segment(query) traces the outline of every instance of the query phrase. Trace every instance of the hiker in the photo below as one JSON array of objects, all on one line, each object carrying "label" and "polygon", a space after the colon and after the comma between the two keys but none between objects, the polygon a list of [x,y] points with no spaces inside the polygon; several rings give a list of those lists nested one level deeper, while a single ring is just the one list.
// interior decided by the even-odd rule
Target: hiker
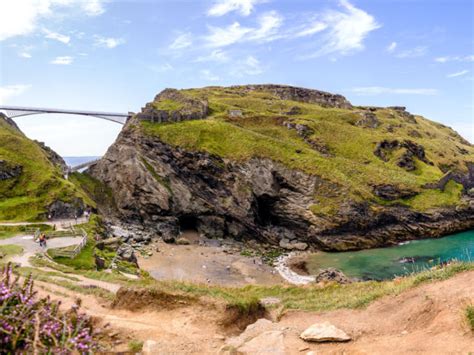
[{"label": "hiker", "polygon": [[46,247],[46,237],[44,233],[41,233],[39,239],[39,243],[40,247]]}]

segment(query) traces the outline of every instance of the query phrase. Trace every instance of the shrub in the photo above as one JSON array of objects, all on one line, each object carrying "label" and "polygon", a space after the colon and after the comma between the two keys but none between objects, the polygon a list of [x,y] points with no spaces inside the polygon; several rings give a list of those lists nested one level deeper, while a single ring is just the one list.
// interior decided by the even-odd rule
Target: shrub
[{"label": "shrub", "polygon": [[73,352],[83,354],[88,353],[96,349],[98,345],[93,338],[93,328],[90,320],[85,314],[79,313],[79,304],[74,305],[70,310],[63,312],[59,311],[60,302],[54,302],[47,298],[37,299],[37,294],[33,289],[33,282],[31,276],[27,277],[22,284],[18,277],[13,276],[11,265],[9,264],[3,268],[0,279],[0,353],[33,353],[50,354],[54,353],[65,354]]},{"label": "shrub", "polygon": [[465,314],[468,325],[473,332],[474,330],[474,306],[473,304],[466,306]]}]

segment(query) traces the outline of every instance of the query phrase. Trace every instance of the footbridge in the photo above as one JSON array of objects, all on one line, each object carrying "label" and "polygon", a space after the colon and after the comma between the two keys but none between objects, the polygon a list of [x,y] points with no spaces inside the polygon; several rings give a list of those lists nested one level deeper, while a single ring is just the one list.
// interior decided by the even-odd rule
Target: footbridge
[{"label": "footbridge", "polygon": [[0,111],[3,111],[8,118],[13,119],[18,117],[22,117],[31,115],[46,114],[60,114],[77,115],[94,117],[102,119],[124,125],[129,118],[134,114],[130,112],[126,113],[102,112],[98,111],[70,110],[63,109],[45,108],[22,107],[16,106],[6,106],[0,105]]},{"label": "footbridge", "polygon": [[[12,119],[26,116],[44,114],[57,114],[76,115],[93,117],[109,121],[123,125],[135,114],[131,112],[125,113],[108,112],[96,111],[74,110],[47,108],[28,107],[16,106],[10,106],[0,105],[0,111],[4,113],[8,119]],[[66,177],[71,173],[84,169],[98,162],[101,159],[98,159],[75,166],[67,167],[64,173]]]}]

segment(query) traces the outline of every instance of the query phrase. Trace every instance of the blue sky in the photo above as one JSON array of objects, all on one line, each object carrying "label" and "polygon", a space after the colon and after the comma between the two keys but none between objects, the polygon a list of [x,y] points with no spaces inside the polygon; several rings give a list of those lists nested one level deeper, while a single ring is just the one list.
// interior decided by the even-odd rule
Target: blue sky
[{"label": "blue sky", "polygon": [[[159,0],[154,1],[74,0],[1,0],[0,5],[0,103],[14,105],[67,108],[121,112],[137,111],[165,87],[179,88],[250,83],[281,83],[313,88],[343,94],[354,104],[377,105],[404,105],[412,112],[449,125],[474,143],[474,2],[470,0],[214,0],[193,1]],[[114,140],[121,127],[109,122],[76,116],[54,116],[40,115],[16,120],[29,137],[44,141],[62,155],[101,155]]]}]

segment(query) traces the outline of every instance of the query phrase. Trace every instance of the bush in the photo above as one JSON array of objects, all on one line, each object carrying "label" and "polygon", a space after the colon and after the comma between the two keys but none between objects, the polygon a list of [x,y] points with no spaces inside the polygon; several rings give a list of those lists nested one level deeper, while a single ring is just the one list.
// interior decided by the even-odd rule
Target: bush
[{"label": "bush", "polygon": [[21,283],[18,276],[13,276],[11,265],[7,264],[3,269],[0,278],[0,354],[17,353],[34,353],[49,354],[56,353],[65,354],[73,352],[85,354],[97,349],[98,344],[93,338],[93,328],[90,320],[85,314],[79,313],[79,303],[66,312],[59,312],[59,302],[53,302],[49,298],[37,299],[37,295],[33,288],[33,282],[31,276]]},{"label": "bush", "polygon": [[468,325],[473,332],[474,330],[474,306],[473,304],[466,306],[465,314]]}]

